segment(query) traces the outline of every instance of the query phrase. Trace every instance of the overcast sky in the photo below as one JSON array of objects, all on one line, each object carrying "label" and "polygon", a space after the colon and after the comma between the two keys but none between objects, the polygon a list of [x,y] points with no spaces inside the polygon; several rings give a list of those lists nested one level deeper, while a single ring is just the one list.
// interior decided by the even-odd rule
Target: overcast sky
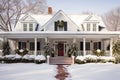
[{"label": "overcast sky", "polygon": [[57,12],[59,10],[63,10],[65,13],[70,14],[78,14],[88,11],[93,12],[93,13],[101,15],[112,9],[119,7],[120,7],[120,0],[47,0],[48,7],[49,6],[51,6],[52,7],[54,12]]}]

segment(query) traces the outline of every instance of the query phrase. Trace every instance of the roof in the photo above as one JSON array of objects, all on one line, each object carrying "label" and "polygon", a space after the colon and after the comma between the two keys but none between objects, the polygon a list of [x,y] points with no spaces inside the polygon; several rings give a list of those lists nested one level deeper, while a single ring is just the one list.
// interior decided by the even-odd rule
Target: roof
[{"label": "roof", "polygon": [[[102,20],[100,16],[97,16],[98,15],[76,14],[76,15],[65,14],[67,17],[69,17],[76,25],[80,26],[80,24],[82,24],[83,22],[88,20],[96,19],[100,21],[100,24],[101,26],[106,26],[103,24],[103,22],[101,22]],[[49,14],[27,14],[34,18],[36,21],[41,24],[42,27],[46,23],[53,17],[57,14],[49,15]],[[62,10],[59,10],[57,13],[62,12],[65,13]],[[23,17],[20,17],[23,18]],[[23,15],[22,15],[23,16]]]},{"label": "roof", "polygon": [[92,32],[86,31],[88,32],[84,31],[78,32],[74,31],[76,32],[71,31],[65,32],[63,31],[59,32],[53,31],[55,32],[51,31],[44,31],[38,32],[34,31],[36,32],[1,32],[0,35],[1,39],[2,38],[6,37],[10,39],[15,39],[19,38],[17,39],[22,38],[22,39],[25,38],[36,38],[34,37],[41,38],[47,38],[45,37],[52,38],[101,38],[106,39],[110,38],[108,39],[112,38],[116,38],[120,37],[120,32],[119,31],[113,32],[115,31],[101,32],[97,33],[99,32]]}]

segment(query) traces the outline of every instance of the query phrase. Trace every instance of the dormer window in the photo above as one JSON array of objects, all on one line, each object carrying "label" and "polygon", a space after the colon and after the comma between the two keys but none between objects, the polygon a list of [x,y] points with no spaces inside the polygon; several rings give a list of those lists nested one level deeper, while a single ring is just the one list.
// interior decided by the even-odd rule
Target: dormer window
[{"label": "dormer window", "polygon": [[23,31],[27,31],[27,24],[23,24]]},{"label": "dormer window", "polygon": [[55,22],[55,29],[54,27],[55,31],[67,31],[67,22],[62,20],[60,22],[59,20]]},{"label": "dormer window", "polygon": [[30,23],[29,26],[29,31],[33,31],[33,24]]},{"label": "dormer window", "polygon": [[96,24],[93,24],[93,31],[96,31],[97,29],[97,28]]},{"label": "dormer window", "polygon": [[89,23],[88,25],[87,23],[87,31],[90,31],[90,27],[91,28]]},{"label": "dormer window", "polygon": [[33,31],[34,29],[34,25],[33,24],[35,23],[23,23],[23,31]]}]

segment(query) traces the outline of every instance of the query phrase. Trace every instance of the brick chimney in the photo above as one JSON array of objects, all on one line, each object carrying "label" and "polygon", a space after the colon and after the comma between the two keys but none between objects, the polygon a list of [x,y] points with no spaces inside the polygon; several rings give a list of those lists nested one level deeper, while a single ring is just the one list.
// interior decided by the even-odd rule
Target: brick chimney
[{"label": "brick chimney", "polygon": [[52,14],[52,7],[48,7],[48,14]]}]

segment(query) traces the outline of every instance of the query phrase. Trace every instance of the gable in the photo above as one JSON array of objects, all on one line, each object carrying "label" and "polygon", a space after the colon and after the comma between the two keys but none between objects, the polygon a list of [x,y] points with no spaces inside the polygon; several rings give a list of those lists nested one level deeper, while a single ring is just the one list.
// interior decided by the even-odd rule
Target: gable
[{"label": "gable", "polygon": [[60,11],[57,12],[47,23],[43,26],[45,31],[54,31],[55,22],[59,21],[63,21],[62,20],[66,22],[67,22],[67,31],[77,31],[79,28],[67,15],[63,13],[64,12],[60,10]]},{"label": "gable", "polygon": [[30,15],[27,15],[23,16],[20,20],[20,22],[36,22],[36,20],[32,17]]}]

